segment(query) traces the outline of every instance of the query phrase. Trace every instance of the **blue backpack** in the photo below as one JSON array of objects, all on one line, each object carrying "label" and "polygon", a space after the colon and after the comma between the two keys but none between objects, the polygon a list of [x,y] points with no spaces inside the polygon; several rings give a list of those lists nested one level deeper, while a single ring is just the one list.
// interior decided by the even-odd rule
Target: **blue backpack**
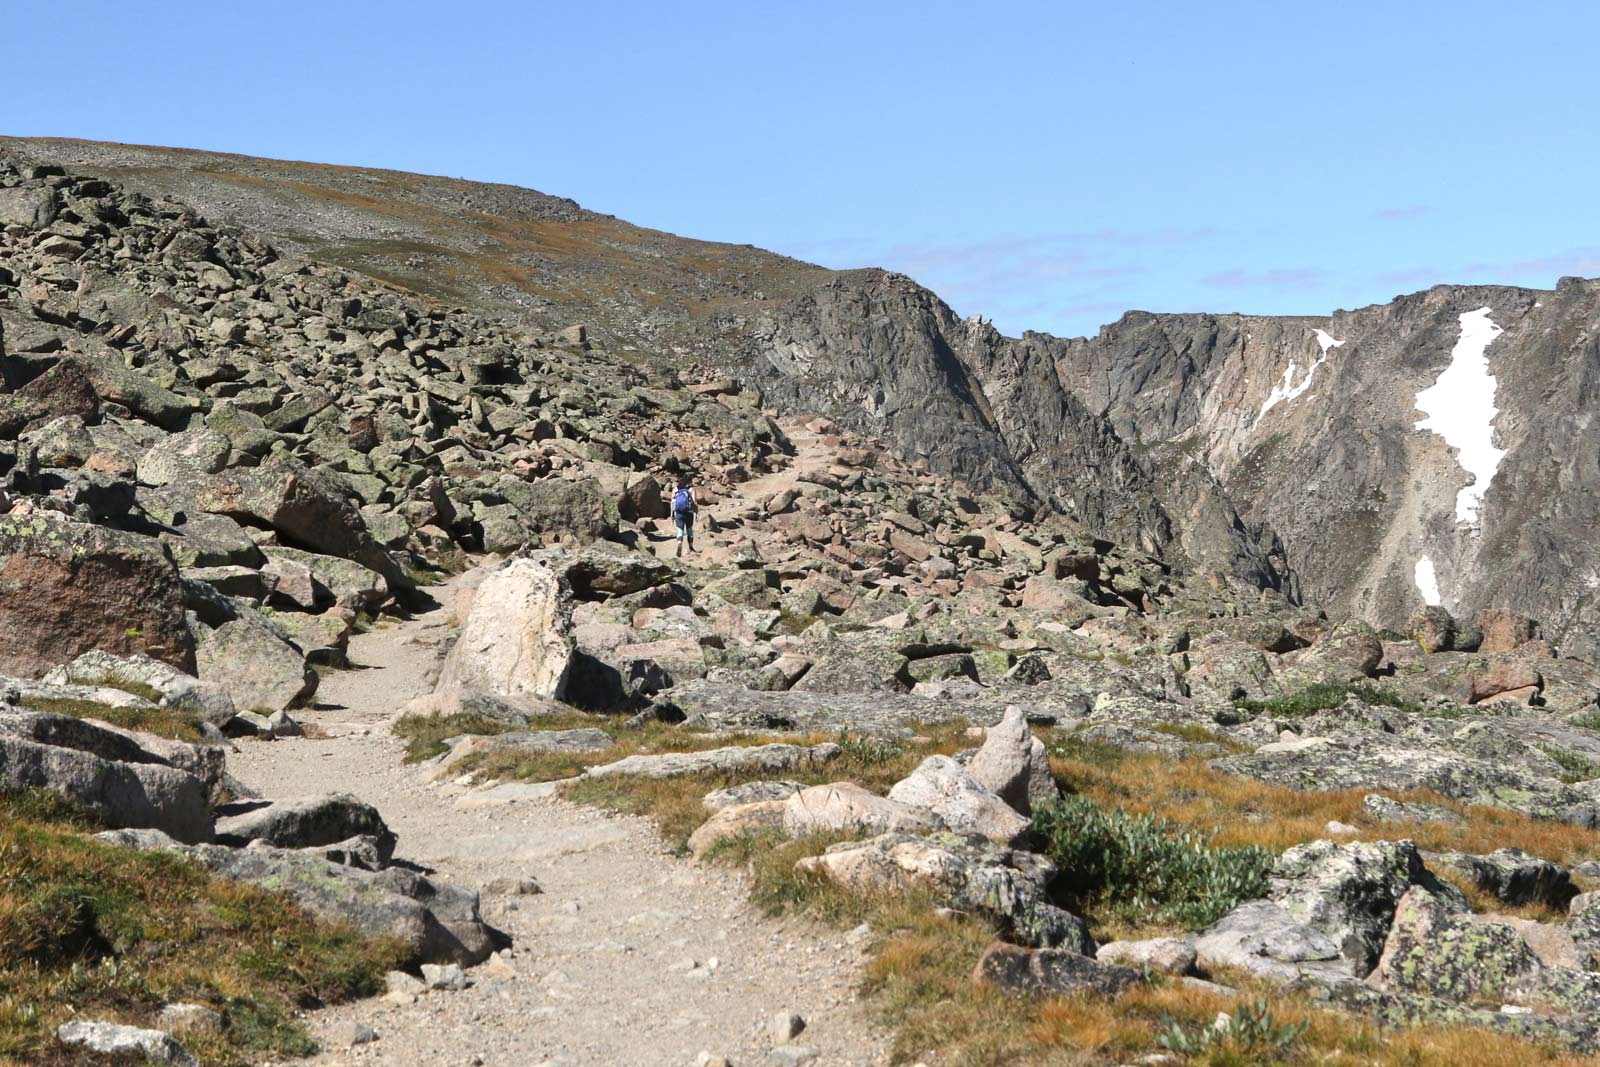
[{"label": "blue backpack", "polygon": [[692,513],[695,509],[695,505],[689,488],[680,488],[675,493],[673,500],[673,513],[678,514],[685,514]]}]

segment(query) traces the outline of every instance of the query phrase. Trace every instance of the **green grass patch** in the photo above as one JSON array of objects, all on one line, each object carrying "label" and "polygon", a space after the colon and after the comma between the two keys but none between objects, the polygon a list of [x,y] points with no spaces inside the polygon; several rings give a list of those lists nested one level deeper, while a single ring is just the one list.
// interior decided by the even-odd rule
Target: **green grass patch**
[{"label": "green grass patch", "polygon": [[503,722],[472,714],[457,714],[444,716],[405,715],[393,724],[392,732],[406,742],[405,762],[410,763],[422,762],[449,751],[444,740],[463,735],[497,735],[519,728]]},{"label": "green grass patch", "polygon": [[55,1055],[54,1030],[75,1014],[150,1026],[163,1005],[177,1000],[204,1003],[224,1015],[224,1036],[185,1042],[189,1050],[207,1067],[235,1067],[265,1056],[305,1055],[314,1046],[295,1021],[298,1010],[381,991],[383,973],[403,962],[409,950],[397,941],[367,938],[349,928],[320,921],[288,901],[258,888],[213,879],[200,865],[179,856],[112,847],[83,836],[91,822],[52,796],[30,793],[0,797],[0,1061],[43,1062]]},{"label": "green grass patch", "polygon": [[1265,895],[1274,853],[1261,847],[1217,848],[1207,836],[1147,814],[1133,814],[1102,807],[1079,794],[1041,804],[1034,812],[1034,830],[1045,840],[1045,852],[1061,871],[1053,890],[1070,909],[1137,926],[1177,926],[1192,930],[1210,925],[1244,901]]},{"label": "green grass patch", "polygon": [[1409,714],[1420,715],[1426,710],[1420,705],[1387,688],[1368,683],[1349,684],[1315,683],[1295,693],[1262,701],[1258,700],[1237,701],[1235,706],[1242,711],[1255,715],[1266,715],[1276,718],[1294,718],[1305,717],[1341,706],[1352,695],[1370,706],[1386,706]]},{"label": "green grass patch", "polygon": [[1560,779],[1565,785],[1600,778],[1600,764],[1584,755],[1552,745],[1540,745],[1540,750],[1558,764],[1561,769]]},{"label": "green grass patch", "polygon": [[1194,744],[1207,744],[1216,745],[1230,752],[1247,751],[1246,747],[1224,736],[1213,729],[1194,723],[1167,722],[1158,724],[1154,727],[1154,731]]},{"label": "green grass patch", "polygon": [[151,734],[185,742],[202,742],[206,739],[201,727],[202,720],[197,714],[168,707],[117,707],[84,700],[33,697],[22,699],[22,706],[32,710],[84,719],[94,719],[122,729]]},{"label": "green grass patch", "polygon": [[74,684],[115,689],[154,703],[160,703],[163,697],[162,692],[144,682],[115,673],[108,673],[74,680]]}]

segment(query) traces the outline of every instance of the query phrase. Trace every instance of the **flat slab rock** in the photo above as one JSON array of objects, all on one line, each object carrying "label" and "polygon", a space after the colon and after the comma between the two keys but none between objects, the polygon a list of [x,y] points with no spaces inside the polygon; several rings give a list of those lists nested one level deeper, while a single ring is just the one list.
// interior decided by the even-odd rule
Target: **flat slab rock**
[{"label": "flat slab rock", "polygon": [[392,868],[374,872],[336,864],[305,852],[267,847],[233,848],[217,845],[183,846],[155,831],[110,831],[97,835],[98,840],[118,846],[173,851],[201,863],[216,876],[278,891],[319,917],[346,922],[369,935],[397,937],[411,946],[416,962],[475,964],[489,957],[495,947],[495,934],[480,917],[478,892],[429,879],[408,869]]},{"label": "flat slab rock", "polygon": [[824,764],[838,758],[843,753],[839,745],[830,742],[811,746],[776,744],[753,746],[733,746],[697,752],[629,756],[621,760],[589,769],[584,777],[597,778],[630,775],[651,778],[664,778],[706,773],[741,772],[768,773]]},{"label": "flat slab rock", "polygon": [[987,948],[974,970],[973,978],[976,983],[992,986],[1011,994],[1045,996],[1085,993],[1113,996],[1145,981],[1144,975],[1134,969],[1100,961],[1073,951],[1058,949],[1029,949],[997,941]]},{"label": "flat slab rock", "polygon": [[1510,765],[1506,760],[1482,758],[1412,739],[1398,738],[1369,729],[1353,728],[1334,736],[1313,736],[1267,745],[1254,753],[1218,759],[1211,764],[1219,770],[1303,791],[1324,791],[1366,788],[1392,790],[1429,789],[1461,802],[1509,808],[1536,818],[1556,819],[1593,827],[1600,818],[1594,801],[1551,777],[1532,774]]},{"label": "flat slab rock", "polygon": [[333,845],[358,837],[373,837],[380,843],[381,861],[385,863],[392,857],[396,839],[375,808],[349,794],[328,794],[320,796],[240,801],[219,807],[216,828],[216,843],[240,847],[257,840],[283,849]]},{"label": "flat slab rock", "polygon": [[115,1055],[137,1057],[145,1063],[172,1065],[176,1067],[194,1067],[196,1061],[171,1034],[157,1030],[143,1029],[109,1022],[77,1019],[58,1027],[57,1040],[64,1046],[81,1049],[100,1055]]},{"label": "flat slab rock", "polygon": [[[886,692],[839,694],[787,691],[769,692],[707,682],[680,685],[657,696],[660,702],[672,704],[686,715],[689,723],[724,729],[787,729],[802,732],[829,732],[843,729],[868,733],[902,734],[907,723],[936,723],[960,719],[977,724],[997,724],[1018,697],[1017,690],[1001,690],[971,698],[953,700]],[[1031,721],[1058,721],[1079,718],[1084,711],[1080,704],[1043,700],[1029,703],[1028,710]]]}]

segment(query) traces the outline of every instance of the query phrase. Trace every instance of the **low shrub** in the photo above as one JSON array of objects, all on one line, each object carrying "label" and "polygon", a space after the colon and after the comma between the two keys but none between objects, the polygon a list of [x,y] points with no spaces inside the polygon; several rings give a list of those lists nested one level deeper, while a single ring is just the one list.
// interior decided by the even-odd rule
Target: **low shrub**
[{"label": "low shrub", "polygon": [[1266,715],[1276,718],[1301,718],[1338,707],[1353,696],[1370,706],[1386,706],[1411,714],[1424,714],[1422,706],[1387,688],[1370,683],[1315,683],[1295,693],[1266,700],[1246,700],[1234,702],[1237,708],[1252,715]]},{"label": "low shrub", "polygon": [[1199,929],[1211,924],[1245,900],[1265,895],[1273,854],[1262,847],[1217,848],[1207,836],[1149,815],[1104,809],[1085,797],[1070,795],[1041,805],[1034,811],[1034,824],[1059,872],[1053,891],[1070,907],[1126,923]]}]

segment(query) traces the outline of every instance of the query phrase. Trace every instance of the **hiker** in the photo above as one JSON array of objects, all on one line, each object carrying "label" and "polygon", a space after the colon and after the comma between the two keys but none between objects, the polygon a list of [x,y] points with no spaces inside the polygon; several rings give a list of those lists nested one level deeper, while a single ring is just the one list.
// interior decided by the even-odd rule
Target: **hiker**
[{"label": "hiker", "polygon": [[694,549],[694,521],[698,506],[691,480],[686,474],[673,495],[672,512],[677,534],[676,556],[681,558],[686,541],[691,554]]}]

